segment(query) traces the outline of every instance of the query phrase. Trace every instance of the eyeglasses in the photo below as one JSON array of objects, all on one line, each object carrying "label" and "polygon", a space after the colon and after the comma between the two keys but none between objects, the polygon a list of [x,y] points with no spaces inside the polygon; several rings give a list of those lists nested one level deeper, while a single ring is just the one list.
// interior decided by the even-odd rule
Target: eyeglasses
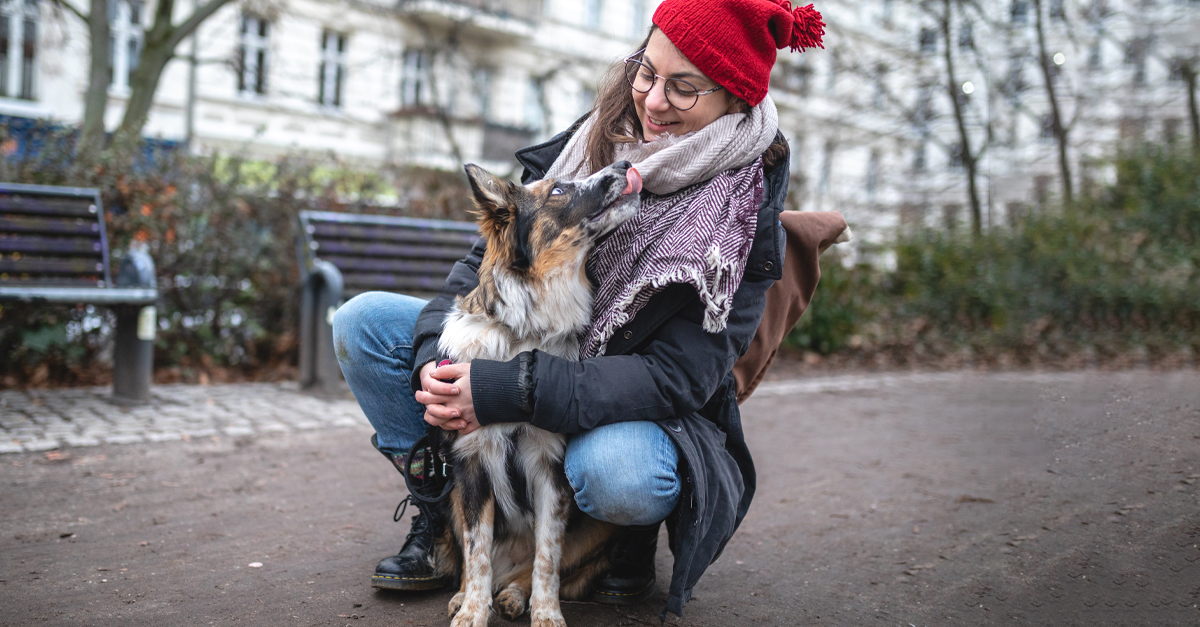
[{"label": "eyeglasses", "polygon": [[633,89],[640,93],[647,93],[653,88],[658,78],[664,78],[664,92],[667,100],[676,110],[685,111],[691,109],[696,105],[700,96],[710,94],[722,89],[721,86],[701,91],[687,81],[676,78],[668,78],[658,75],[646,64],[642,62],[637,58],[645,52],[644,48],[625,60],[625,73],[627,80]]}]

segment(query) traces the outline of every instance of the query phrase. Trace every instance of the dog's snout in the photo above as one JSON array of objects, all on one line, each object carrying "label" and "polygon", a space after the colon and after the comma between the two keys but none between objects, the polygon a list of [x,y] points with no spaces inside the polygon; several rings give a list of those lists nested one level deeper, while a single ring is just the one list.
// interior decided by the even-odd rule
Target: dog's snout
[{"label": "dog's snout", "polygon": [[632,164],[628,161],[621,161],[614,163],[612,167],[616,169],[624,171],[632,167]]}]

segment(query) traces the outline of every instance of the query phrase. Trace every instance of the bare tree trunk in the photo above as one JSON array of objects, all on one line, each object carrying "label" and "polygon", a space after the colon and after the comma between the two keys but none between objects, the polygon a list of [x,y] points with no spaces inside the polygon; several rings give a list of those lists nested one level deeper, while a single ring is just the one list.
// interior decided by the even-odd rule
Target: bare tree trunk
[{"label": "bare tree trunk", "polygon": [[107,0],[90,0],[90,12],[87,18],[90,41],[90,62],[83,120],[80,134],[75,147],[76,158],[82,162],[90,162],[103,150],[105,139],[105,117],[108,100],[110,53],[110,30]]},{"label": "bare tree trunk", "polygon": [[130,78],[131,93],[121,124],[116,133],[117,137],[124,140],[137,139],[146,122],[161,75],[167,64],[174,56],[174,52],[183,39],[193,34],[202,22],[232,0],[211,0],[196,9],[183,23],[176,25],[172,22],[174,0],[159,0],[156,10],[154,24],[145,35],[144,44],[138,66]]},{"label": "bare tree trunk", "polygon": [[1051,58],[1048,53],[1045,39],[1042,0],[1033,0],[1036,16],[1036,28],[1038,44],[1039,62],[1042,72],[1051,112],[1052,131],[1058,145],[1060,175],[1062,180],[1063,200],[1067,206],[1073,205],[1073,190],[1068,151],[1068,130],[1063,123],[1059,105],[1055,92],[1054,77]]},{"label": "bare tree trunk", "polygon": [[1188,94],[1188,107],[1191,131],[1192,149],[1194,154],[1200,155],[1200,113],[1197,102],[1197,70],[1194,59],[1188,59],[1183,62],[1182,72]]},{"label": "bare tree trunk", "polygon": [[978,166],[977,155],[972,151],[970,134],[967,129],[963,104],[959,99],[960,87],[956,78],[952,49],[951,25],[952,19],[952,0],[943,0],[944,11],[939,20],[944,42],[944,58],[947,76],[947,91],[952,104],[958,131],[963,165],[967,171],[968,192],[971,210],[972,234],[977,237],[982,234],[982,211],[977,184],[977,170]]}]

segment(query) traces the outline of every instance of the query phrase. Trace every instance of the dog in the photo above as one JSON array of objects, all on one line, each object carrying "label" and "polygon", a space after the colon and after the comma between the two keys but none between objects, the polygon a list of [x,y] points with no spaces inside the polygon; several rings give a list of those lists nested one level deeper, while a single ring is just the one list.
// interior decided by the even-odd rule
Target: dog
[{"label": "dog", "polygon": [[[449,498],[450,530],[438,540],[439,568],[462,568],[446,573],[460,576],[461,587],[448,606],[453,627],[486,627],[493,598],[500,613],[511,621],[530,609],[532,627],[566,627],[558,600],[582,599],[592,582],[608,569],[607,555],[616,527],[580,513],[562,467],[567,438],[521,423],[485,425],[466,435],[446,432],[455,482]],[[438,348],[456,364],[476,359],[509,360],[532,348],[567,359],[578,359],[579,337],[591,320],[592,291],[584,265],[596,243],[637,213],[641,178],[628,162],[619,162],[577,183],[544,180],[521,186],[496,177],[475,165],[466,166],[481,233],[489,242],[478,272],[479,286],[464,297],[459,296],[446,319]]]}]

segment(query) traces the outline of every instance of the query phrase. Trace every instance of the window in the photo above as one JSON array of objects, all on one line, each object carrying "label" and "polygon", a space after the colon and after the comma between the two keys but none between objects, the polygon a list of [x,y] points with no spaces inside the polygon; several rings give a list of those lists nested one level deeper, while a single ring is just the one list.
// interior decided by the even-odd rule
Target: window
[{"label": "window", "polygon": [[480,119],[486,121],[491,119],[491,93],[494,71],[491,67],[476,67],[472,76],[476,97],[477,112]]},{"label": "window", "polygon": [[880,165],[881,158],[879,151],[873,150],[870,154],[865,177],[865,189],[868,197],[873,199],[876,195],[879,187]]},{"label": "window", "polygon": [[1022,55],[1018,54],[1011,57],[1009,65],[1009,74],[1007,80],[1007,86],[1011,96],[1015,96],[1023,91],[1027,88],[1023,71],[1024,59]]},{"label": "window", "polygon": [[948,163],[948,168],[952,170],[962,168],[964,165],[964,149],[962,143],[955,143],[950,148]]},{"label": "window", "polygon": [[1170,146],[1175,145],[1180,136],[1181,120],[1178,118],[1168,118],[1163,120],[1163,139],[1166,144]]},{"label": "window", "polygon": [[140,0],[117,0],[108,4],[110,26],[109,85],[118,90],[127,90],[130,86],[130,80],[139,63],[144,40],[144,28],[142,24],[144,5]]},{"label": "window", "polygon": [[943,214],[943,219],[945,230],[951,233],[956,232],[960,222],[962,211],[962,204],[947,204],[942,206]]},{"label": "window", "polygon": [[936,29],[932,28],[922,28],[919,37],[919,49],[922,54],[929,55],[937,52],[938,33]]},{"label": "window", "polygon": [[242,14],[240,33],[238,91],[243,94],[266,95],[267,85],[269,34],[270,23],[265,19],[251,14]]},{"label": "window", "polygon": [[1055,138],[1053,115],[1048,113],[1043,115],[1040,122],[1040,138],[1044,140],[1051,140]]},{"label": "window", "polygon": [[1102,40],[1101,36],[1098,36],[1091,44],[1089,48],[1087,64],[1089,70],[1097,70],[1101,69],[1103,63],[1102,52]]},{"label": "window", "polygon": [[973,30],[973,25],[970,21],[965,21],[960,25],[958,42],[959,48],[965,50],[969,50],[974,47]]},{"label": "window", "polygon": [[345,55],[346,51],[346,38],[344,34],[325,30],[322,35],[322,43],[321,62],[319,67],[318,104],[339,108],[342,104],[342,94],[346,71]]},{"label": "window", "polygon": [[1169,75],[1168,80],[1173,83],[1179,83],[1184,81],[1184,69],[1185,63],[1183,59],[1179,57],[1175,57],[1170,60]]},{"label": "window", "polygon": [[932,101],[933,87],[930,85],[922,85],[918,90],[914,112],[914,116],[916,124],[923,127],[933,118],[933,106]]},{"label": "window", "polygon": [[595,30],[599,29],[601,25],[601,18],[603,7],[603,0],[585,0],[584,5],[584,9],[583,22],[585,27]]},{"label": "window", "polygon": [[18,1],[8,2],[0,16],[0,96],[32,100],[35,96],[35,78],[38,36],[37,29],[39,18],[37,0]]},{"label": "window", "polygon": [[1025,24],[1028,20],[1028,4],[1027,0],[1012,0],[1010,7],[1011,22],[1015,24]]},{"label": "window", "polygon": [[836,150],[836,144],[831,140],[827,140],[824,144],[823,158],[821,166],[820,175],[817,192],[819,196],[824,196],[828,194],[831,184],[831,177],[834,154]]},{"label": "window", "polygon": [[526,92],[524,112],[525,126],[535,132],[540,133],[546,125],[546,113],[543,102],[544,98],[543,85],[536,77],[530,76],[526,84]]},{"label": "window", "polygon": [[886,80],[888,69],[887,65],[880,64],[875,67],[874,88],[872,102],[873,109],[883,109],[886,99]]},{"label": "window", "polygon": [[913,170],[917,173],[922,173],[926,171],[927,167],[927,158],[926,149],[927,143],[923,137],[917,144],[914,150],[913,161]]},{"label": "window", "polygon": [[806,65],[793,65],[786,63],[777,63],[774,67],[773,84],[777,84],[782,88],[805,97],[809,96],[813,70]]},{"label": "window", "polygon": [[1065,20],[1065,0],[1050,0],[1049,5],[1049,15],[1051,19],[1062,21]]},{"label": "window", "polygon": [[410,48],[404,52],[401,85],[401,105],[405,108],[427,106],[433,105],[431,78],[432,52],[424,49]]}]

